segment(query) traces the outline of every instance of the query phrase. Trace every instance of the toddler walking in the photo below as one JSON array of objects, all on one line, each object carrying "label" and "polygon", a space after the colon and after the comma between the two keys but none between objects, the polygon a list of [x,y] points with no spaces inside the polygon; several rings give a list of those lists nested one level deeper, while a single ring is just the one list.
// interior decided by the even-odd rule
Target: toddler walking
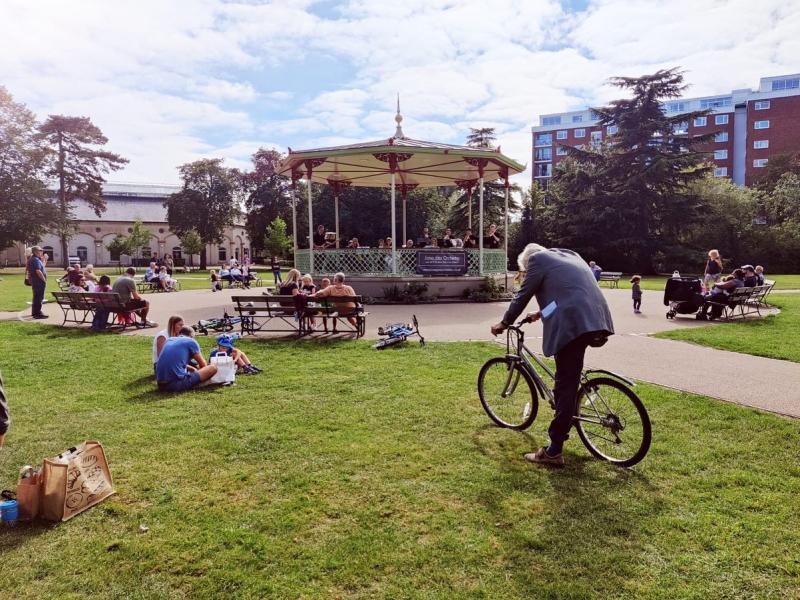
[{"label": "toddler walking", "polygon": [[632,290],[633,308],[635,314],[642,314],[640,309],[641,305],[642,292],[640,284],[641,280],[641,276],[635,274],[630,281],[632,285]]}]

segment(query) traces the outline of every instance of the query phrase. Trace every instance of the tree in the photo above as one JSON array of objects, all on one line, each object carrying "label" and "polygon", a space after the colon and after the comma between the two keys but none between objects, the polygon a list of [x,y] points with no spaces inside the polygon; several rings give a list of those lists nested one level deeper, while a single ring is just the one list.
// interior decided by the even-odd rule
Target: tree
[{"label": "tree", "polygon": [[102,195],[102,185],[105,181],[103,175],[122,168],[129,160],[100,148],[109,141],[88,117],[74,117],[59,115],[51,115],[39,128],[39,138],[48,145],[52,156],[48,175],[58,182],[58,216],[56,229],[61,239],[64,264],[66,268],[68,259],[67,243],[73,232],[72,219],[72,211],[75,201],[80,198],[90,205],[98,217],[105,209],[105,202]]},{"label": "tree", "polygon": [[285,257],[286,253],[293,247],[293,239],[286,234],[287,228],[286,223],[281,217],[276,217],[266,229],[266,234],[263,241],[263,247],[269,256],[277,256],[281,258]]},{"label": "tree", "polygon": [[509,255],[511,260],[519,254],[527,244],[534,242],[544,246],[548,245],[544,220],[544,216],[546,209],[544,202],[545,195],[538,182],[534,182],[524,196],[522,202],[521,218],[518,224],[512,228],[511,236],[509,240]]},{"label": "tree", "polygon": [[106,248],[112,256],[116,255],[120,256],[124,254],[131,256],[132,251],[127,237],[118,234],[112,239],[110,243],[106,245]]},{"label": "tree", "polygon": [[189,257],[190,266],[193,266],[193,255],[202,253],[204,247],[202,239],[196,230],[192,229],[183,234],[180,238],[182,248]]},{"label": "tree", "polygon": [[[464,231],[469,225],[469,200],[472,205],[472,227],[474,234],[478,236],[479,218],[479,189],[476,183],[470,199],[465,191],[458,191],[451,198],[450,210],[447,219],[448,226],[457,231]],[[492,223],[496,224],[501,230],[502,235],[506,235],[502,230],[504,222],[505,202],[505,189],[504,184],[496,182],[485,182],[484,187],[484,224],[486,229]],[[521,191],[518,186],[512,184],[509,202],[509,214],[518,211],[521,207],[515,196]]]},{"label": "tree", "polygon": [[240,181],[245,197],[245,206],[247,210],[246,225],[253,249],[257,251],[264,249],[264,238],[263,233],[276,218],[280,217],[286,221],[291,220],[291,209],[292,193],[290,180],[285,177],[277,175],[276,169],[282,158],[281,154],[275,151],[261,148],[252,156],[253,170],[242,174]]},{"label": "tree", "polygon": [[141,255],[141,251],[143,247],[148,247],[150,242],[151,234],[144,226],[141,220],[136,220],[133,225],[131,231],[127,237],[126,241],[128,245],[129,250],[128,254],[138,259]]},{"label": "tree", "polygon": [[685,88],[682,73],[675,68],[636,78],[618,77],[611,80],[612,84],[632,92],[632,97],[611,102],[608,106],[594,109],[601,130],[615,125],[618,129],[612,143],[584,149],[568,147],[568,158],[559,165],[554,178],[551,195],[554,201],[554,237],[557,244],[570,247],[615,269],[651,273],[655,267],[654,257],[664,253],[687,225],[697,219],[701,206],[691,187],[692,183],[704,177],[710,168],[705,162],[707,155],[701,148],[712,139],[713,134],[689,137],[681,132],[683,123],[707,114],[707,110],[667,116],[662,106],[664,100],[681,96]]},{"label": "tree", "polygon": [[[167,209],[167,216],[170,229],[180,237],[192,229],[198,233],[204,245],[221,242],[224,228],[231,223],[237,213],[236,198],[238,174],[232,170],[223,166],[223,159],[202,159],[197,161],[179,166],[179,172],[183,182],[183,188],[165,201],[164,205]],[[200,253],[201,261],[200,268],[205,270],[207,260],[206,251]]]},{"label": "tree", "polygon": [[774,190],[782,176],[786,173],[792,173],[796,175],[800,175],[800,152],[786,153],[779,154],[770,158],[766,167],[756,182],[756,186],[760,189],[770,193]]},{"label": "tree", "polygon": [[22,104],[16,103],[6,89],[0,86],[0,250],[9,247],[16,241],[29,242],[38,241],[56,221],[57,213],[46,183],[46,153],[37,135],[37,126],[34,114]]},{"label": "tree", "polygon": [[467,137],[467,145],[477,148],[488,149],[493,148],[493,142],[496,141],[495,128],[470,128],[470,133]]}]

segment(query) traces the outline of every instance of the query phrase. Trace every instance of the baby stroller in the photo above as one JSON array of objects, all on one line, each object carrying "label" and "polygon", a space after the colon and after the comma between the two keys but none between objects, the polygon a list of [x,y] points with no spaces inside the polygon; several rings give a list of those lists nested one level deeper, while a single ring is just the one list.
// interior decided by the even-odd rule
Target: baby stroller
[{"label": "baby stroller", "polygon": [[687,277],[674,277],[667,280],[665,286],[663,302],[665,306],[669,306],[669,310],[666,314],[666,319],[674,319],[676,314],[694,314],[699,310],[704,301],[702,293],[702,283],[700,279]]}]

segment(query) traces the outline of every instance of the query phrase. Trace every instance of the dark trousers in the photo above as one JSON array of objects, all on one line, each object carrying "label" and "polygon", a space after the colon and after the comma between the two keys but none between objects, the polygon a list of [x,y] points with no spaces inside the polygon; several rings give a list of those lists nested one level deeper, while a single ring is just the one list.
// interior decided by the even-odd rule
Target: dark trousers
[{"label": "dark trousers", "polygon": [[556,450],[560,450],[568,436],[576,410],[577,393],[584,362],[585,352],[589,344],[589,336],[584,335],[572,341],[555,354],[555,362],[556,366],[554,392],[556,406],[555,415],[548,429],[551,444]]},{"label": "dark trousers", "polygon": [[281,270],[279,269],[273,269],[273,271],[274,281],[276,285],[282,282],[281,275]]},{"label": "dark trousers", "polygon": [[641,298],[634,298],[633,301],[633,306],[634,310],[639,310],[641,306]]},{"label": "dark trousers", "polygon": [[33,295],[32,302],[31,315],[36,316],[42,314],[42,307],[46,286],[46,282],[35,276],[31,280]]}]

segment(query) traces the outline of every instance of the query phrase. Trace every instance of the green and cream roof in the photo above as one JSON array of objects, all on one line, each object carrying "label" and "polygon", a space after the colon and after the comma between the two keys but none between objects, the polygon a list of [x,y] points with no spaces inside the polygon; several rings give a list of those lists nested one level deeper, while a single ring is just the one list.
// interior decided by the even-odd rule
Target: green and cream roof
[{"label": "green and cream roof", "polygon": [[279,174],[295,179],[306,178],[310,167],[312,181],[320,184],[367,187],[390,187],[392,171],[395,175],[396,186],[405,186],[409,189],[444,186],[464,186],[476,183],[482,173],[485,181],[504,179],[525,170],[525,166],[502,154],[499,149],[486,149],[417,140],[404,136],[400,125],[402,118],[398,111],[396,118],[397,128],[395,135],[387,139],[340,146],[302,150],[289,150],[289,154],[279,167]]}]

